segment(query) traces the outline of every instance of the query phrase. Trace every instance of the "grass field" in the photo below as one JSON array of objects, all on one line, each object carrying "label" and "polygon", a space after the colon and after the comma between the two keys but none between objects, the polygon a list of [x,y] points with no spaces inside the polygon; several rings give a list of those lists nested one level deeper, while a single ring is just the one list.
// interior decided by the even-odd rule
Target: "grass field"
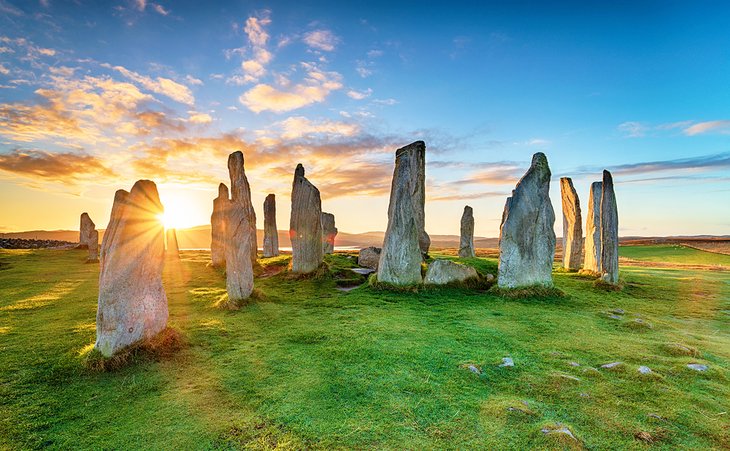
[{"label": "grass field", "polygon": [[[213,307],[226,292],[222,274],[206,266],[208,252],[183,252],[183,262],[165,268],[165,282],[170,304],[170,324],[182,333],[189,344],[172,358],[158,361],[143,357],[114,372],[95,372],[85,368],[83,354],[94,341],[98,265],[84,264],[84,251],[0,251],[0,448],[190,449],[245,448],[513,449],[541,448],[634,449],[730,449],[730,272],[622,267],[625,290],[611,293],[594,286],[592,280],[573,273],[555,273],[555,283],[567,296],[558,298],[509,300],[488,293],[452,288],[393,293],[362,287],[349,292],[337,291],[334,280],[294,280],[283,274],[255,280],[262,299],[233,312]],[[494,259],[472,259],[467,262],[485,273],[497,270]],[[542,428],[566,426],[578,440],[541,432]],[[352,259],[339,255],[327,258],[332,268],[352,266]],[[706,373],[688,369],[688,362],[708,365]],[[499,367],[503,357],[512,357],[515,367]],[[646,376],[636,371],[643,364],[654,371]],[[600,365],[618,361],[624,364],[606,370]],[[466,368],[470,363],[481,370],[480,376]]]},{"label": "grass field", "polygon": [[619,252],[620,256],[635,260],[653,262],[661,262],[691,265],[702,265],[725,266],[730,268],[730,255],[704,251],[680,245],[640,245],[638,246],[620,246]]}]

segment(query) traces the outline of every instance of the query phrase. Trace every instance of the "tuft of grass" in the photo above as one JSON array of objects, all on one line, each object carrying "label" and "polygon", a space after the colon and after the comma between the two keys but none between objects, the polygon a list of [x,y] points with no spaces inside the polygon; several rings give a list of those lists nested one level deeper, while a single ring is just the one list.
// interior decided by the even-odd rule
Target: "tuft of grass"
[{"label": "tuft of grass", "polygon": [[110,357],[105,357],[91,345],[86,347],[81,353],[82,365],[87,369],[93,372],[102,372],[115,371],[130,365],[136,364],[143,361],[163,361],[169,359],[188,345],[187,340],[179,331],[171,327],[167,327],[156,336],[131,345],[119,351]]},{"label": "tuft of grass", "polygon": [[490,288],[489,293],[506,299],[549,299],[564,298],[566,297],[566,293],[556,287],[548,287],[541,285],[536,285],[524,287],[512,288],[502,288],[496,285],[495,285]]},{"label": "tuft of grass", "polygon": [[624,282],[621,278],[617,284],[612,284],[605,281],[598,277],[593,283],[593,287],[597,289],[602,291],[613,292],[622,291],[624,288]]},{"label": "tuft of grass", "polygon": [[661,346],[663,351],[673,356],[689,356],[697,358],[701,356],[701,354],[697,348],[685,344],[679,343],[666,343]]}]

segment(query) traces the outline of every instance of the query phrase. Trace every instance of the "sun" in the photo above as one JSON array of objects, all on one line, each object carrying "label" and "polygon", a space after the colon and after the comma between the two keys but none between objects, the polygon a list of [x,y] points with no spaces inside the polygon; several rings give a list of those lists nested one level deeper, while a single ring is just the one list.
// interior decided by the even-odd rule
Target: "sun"
[{"label": "sun", "polygon": [[198,192],[191,192],[188,190],[170,187],[171,186],[160,186],[159,194],[165,212],[158,216],[158,220],[162,223],[165,229],[179,229],[188,228],[206,223],[206,215],[208,215],[202,207],[203,206],[202,199],[198,199]]}]

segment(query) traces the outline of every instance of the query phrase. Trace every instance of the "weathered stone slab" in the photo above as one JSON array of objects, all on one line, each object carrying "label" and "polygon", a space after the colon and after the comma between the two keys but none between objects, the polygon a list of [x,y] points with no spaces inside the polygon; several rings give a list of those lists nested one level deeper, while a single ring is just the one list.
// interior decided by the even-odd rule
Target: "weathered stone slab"
[{"label": "weathered stone slab", "polygon": [[98,231],[96,231],[94,223],[86,212],[83,212],[80,217],[80,224],[79,243],[78,248],[83,249],[88,249],[87,263],[98,262],[99,247],[98,238]]},{"label": "weathered stone slab", "polygon": [[334,248],[335,238],[339,230],[335,226],[335,218],[333,214],[329,213],[323,212],[321,216],[322,231],[323,237],[323,254],[331,254],[334,252]]},{"label": "weathered stone slab", "polygon": [[434,260],[428,267],[424,281],[424,283],[429,284],[441,285],[453,282],[460,282],[472,278],[478,277],[477,271],[472,267],[446,260]]},{"label": "weathered stone slab", "polygon": [[583,269],[594,273],[597,275],[601,273],[601,235],[600,208],[602,193],[602,182],[593,182],[590,188],[587,217],[586,218],[585,256]]},{"label": "weathered stone slab", "polygon": [[[418,284],[422,282],[421,269],[421,262],[423,258],[423,239],[419,245],[419,238],[423,236],[421,215],[423,210],[421,193],[424,187],[418,183],[418,175],[425,152],[425,144],[420,140],[396,151],[395,167],[392,181],[388,213],[388,224],[384,238],[384,242],[378,267],[378,281],[398,285]],[[420,209],[417,203],[421,203]]]},{"label": "weathered stone slab", "polygon": [[214,267],[224,267],[226,262],[225,257],[226,225],[227,212],[226,209],[229,204],[229,194],[227,186],[222,183],[219,186],[218,197],[213,200],[213,211],[211,217],[211,262]]},{"label": "weathered stone slab", "polygon": [[460,258],[471,258],[475,257],[474,244],[474,225],[473,208],[465,205],[461,220],[460,229],[460,246],[458,254]]},{"label": "weathered stone slab", "polygon": [[267,258],[277,256],[279,255],[279,250],[278,233],[276,221],[276,207],[275,194],[272,193],[267,195],[264,202],[264,231],[263,256]]},{"label": "weathered stone slab", "polygon": [[573,270],[577,270],[581,269],[583,254],[582,220],[580,204],[578,195],[573,185],[571,177],[561,177],[560,183],[562,203],[563,221],[563,265],[565,269]]},{"label": "weathered stone slab", "polygon": [[377,247],[368,247],[360,250],[358,258],[358,264],[359,266],[376,270],[378,269],[378,265],[382,249]]},{"label": "weathered stone slab", "polygon": [[255,214],[251,205],[250,188],[245,174],[243,154],[238,151],[229,155],[228,164],[231,186],[231,198],[226,208],[225,256],[226,260],[226,284],[228,295],[228,307],[237,307],[241,301],[249,298],[254,288],[253,266],[256,261]]},{"label": "weathered stone slab", "polygon": [[166,247],[165,254],[167,258],[172,259],[180,259],[178,242],[175,228],[171,228],[166,230]]},{"label": "weathered stone slab", "polygon": [[511,288],[534,285],[552,286],[552,267],[555,250],[555,234],[553,229],[555,217],[554,212],[549,196],[549,187],[551,174],[546,156],[542,153],[536,153],[533,157],[531,166],[519,182],[506,202],[500,229],[500,253],[497,285],[503,288]]},{"label": "weathered stone slab", "polygon": [[322,228],[321,221],[321,200],[319,190],[306,178],[303,166],[299,164],[295,171],[292,190],[290,226],[290,236],[292,244],[292,272],[306,274],[315,271],[323,262]]},{"label": "weathered stone slab", "polygon": [[228,165],[231,184],[231,199],[235,204],[240,205],[243,209],[249,229],[247,236],[250,241],[249,245],[251,262],[255,267],[257,260],[257,240],[256,217],[255,211],[251,199],[251,192],[248,180],[245,174],[244,163],[244,157],[242,151],[237,151],[229,155]]},{"label": "weathered stone slab", "polygon": [[168,316],[167,298],[162,283],[162,271],[164,259],[164,242],[163,227],[158,218],[163,212],[156,186],[151,180],[139,180],[128,193],[122,189],[116,192],[109,223],[102,244],[95,348],[107,357],[129,345],[156,335],[166,327]]},{"label": "weathered stone slab", "polygon": [[95,263],[99,262],[99,236],[98,231],[94,229],[90,233],[88,239],[88,252],[87,263]]},{"label": "weathered stone slab", "polygon": [[612,284],[618,284],[619,278],[618,247],[619,243],[618,228],[618,214],[613,182],[612,177],[609,171],[604,170],[603,174],[601,206],[601,278],[606,282]]}]

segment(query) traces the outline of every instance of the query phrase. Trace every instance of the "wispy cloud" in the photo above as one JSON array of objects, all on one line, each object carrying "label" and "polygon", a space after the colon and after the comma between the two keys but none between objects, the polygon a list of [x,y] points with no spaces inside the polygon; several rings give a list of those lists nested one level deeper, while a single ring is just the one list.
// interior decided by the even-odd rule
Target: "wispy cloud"
[{"label": "wispy cloud", "polygon": [[716,120],[714,121],[710,121],[697,123],[692,125],[688,127],[683,130],[685,134],[690,136],[712,132],[717,132],[725,134],[730,134],[730,120]]},{"label": "wispy cloud", "polygon": [[356,100],[362,100],[370,96],[373,92],[371,88],[369,88],[363,91],[359,91],[352,89],[347,92],[348,97],[349,97]]},{"label": "wispy cloud", "polygon": [[340,41],[338,37],[333,34],[330,30],[325,30],[321,29],[309,32],[304,35],[303,40],[308,46],[314,49],[330,52],[334,51],[336,46]]},{"label": "wispy cloud", "polygon": [[714,170],[730,168],[730,153],[716,154],[687,158],[634,163],[614,166],[608,168],[613,172],[624,175],[643,174],[675,170]]},{"label": "wispy cloud", "polygon": [[186,86],[167,78],[159,77],[155,79],[140,74],[120,66],[113,66],[104,62],[101,66],[107,68],[115,70],[122,74],[126,78],[131,80],[148,90],[168,97],[178,102],[190,105],[194,104],[195,100],[191,90]]},{"label": "wispy cloud", "polygon": [[680,130],[684,135],[691,136],[702,134],[713,133],[730,134],[730,120],[716,120],[701,122],[690,120],[673,122],[654,125],[634,121],[624,122],[616,128],[627,137],[632,138],[638,138],[652,135],[658,132],[674,130]]}]

